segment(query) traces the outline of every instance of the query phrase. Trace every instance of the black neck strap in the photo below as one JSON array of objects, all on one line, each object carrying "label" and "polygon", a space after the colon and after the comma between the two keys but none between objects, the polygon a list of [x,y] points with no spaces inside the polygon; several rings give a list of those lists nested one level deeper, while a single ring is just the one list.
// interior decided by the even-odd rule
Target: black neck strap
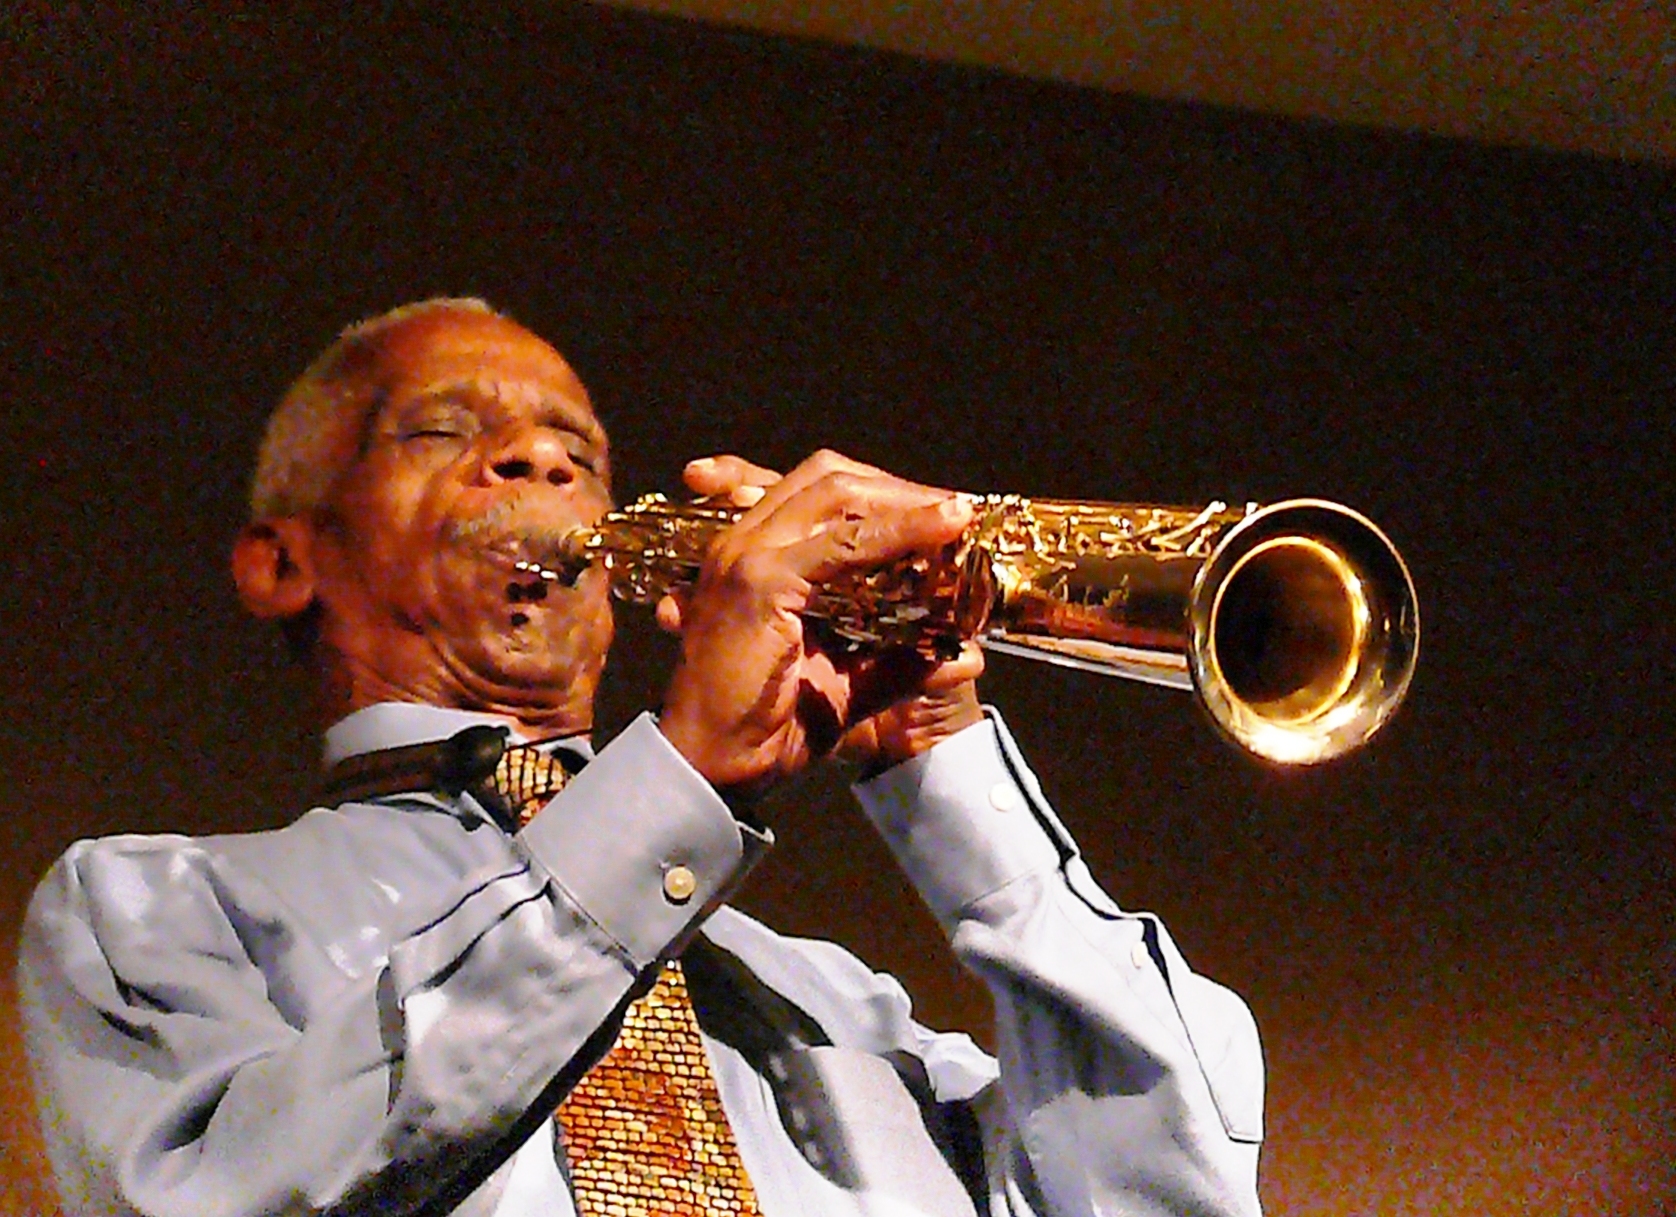
[{"label": "black neck strap", "polygon": [[443,740],[374,751],[347,757],[330,767],[324,778],[323,795],[332,803],[358,801],[400,793],[440,790],[455,796],[490,779],[508,746],[509,729],[503,726],[473,725]]}]

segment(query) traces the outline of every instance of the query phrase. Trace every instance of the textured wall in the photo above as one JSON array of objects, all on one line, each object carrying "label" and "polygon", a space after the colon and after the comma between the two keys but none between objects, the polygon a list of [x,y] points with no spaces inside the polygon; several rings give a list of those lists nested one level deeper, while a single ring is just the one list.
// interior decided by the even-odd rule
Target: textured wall
[{"label": "textured wall", "polygon": [[[988,684],[1113,893],[1165,915],[1191,961],[1247,995],[1264,1030],[1272,1079],[1263,1191],[1275,1213],[1653,1214],[1670,1203],[1672,900],[1668,464],[1676,304],[1671,175],[1656,169],[1230,114],[584,7],[511,28],[441,16],[347,32],[316,20],[149,26],[108,17],[26,25],[12,46],[0,171],[7,312],[0,579],[0,938],[7,953],[32,881],[73,837],[122,830],[194,832],[280,823],[306,800],[313,742],[298,683],[265,631],[240,619],[222,569],[262,416],[287,381],[345,320],[438,291],[485,293],[569,351],[618,439],[623,489],[672,488],[685,457],[728,447],[783,465],[821,444],[958,487],[1172,501],[1319,494],[1361,506],[1405,548],[1422,591],[1427,633],[1411,705],[1372,751],[1322,773],[1269,774],[1217,744],[1182,697],[995,661]],[[933,930],[842,798],[840,775],[825,773],[777,805],[786,844],[755,878],[745,904],[789,930],[830,933],[903,976],[931,1023],[982,1025],[983,1000],[933,948]],[[0,1212],[41,1208],[8,1004],[0,1044]],[[607,727],[654,699],[668,649],[629,619],[609,679]]]}]

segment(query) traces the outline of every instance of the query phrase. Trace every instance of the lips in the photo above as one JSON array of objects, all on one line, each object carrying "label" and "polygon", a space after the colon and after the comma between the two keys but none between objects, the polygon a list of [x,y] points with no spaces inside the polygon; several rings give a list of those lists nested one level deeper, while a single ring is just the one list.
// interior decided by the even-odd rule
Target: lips
[{"label": "lips", "polygon": [[451,543],[472,550],[497,564],[534,578],[559,579],[553,556],[558,553],[565,538],[578,526],[574,523],[556,524],[547,513],[534,509],[519,496],[498,502],[479,515],[462,519],[451,519],[444,528],[444,538]]},{"label": "lips", "polygon": [[561,573],[547,568],[534,561],[519,559],[514,562],[514,569],[521,573],[533,576],[544,584],[558,583],[564,581]]}]

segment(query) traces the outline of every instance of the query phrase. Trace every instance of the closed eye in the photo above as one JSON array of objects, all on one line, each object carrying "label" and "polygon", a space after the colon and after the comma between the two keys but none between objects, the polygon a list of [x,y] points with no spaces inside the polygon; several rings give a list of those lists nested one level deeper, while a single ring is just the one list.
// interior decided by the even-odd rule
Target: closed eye
[{"label": "closed eye", "polygon": [[430,402],[426,404],[400,421],[398,433],[402,440],[432,440],[453,441],[470,440],[480,433],[482,424],[474,412],[458,404]]},{"label": "closed eye", "polygon": [[589,473],[598,474],[603,465],[603,457],[598,448],[585,437],[572,431],[566,431],[563,436],[563,441],[567,455],[572,464]]}]

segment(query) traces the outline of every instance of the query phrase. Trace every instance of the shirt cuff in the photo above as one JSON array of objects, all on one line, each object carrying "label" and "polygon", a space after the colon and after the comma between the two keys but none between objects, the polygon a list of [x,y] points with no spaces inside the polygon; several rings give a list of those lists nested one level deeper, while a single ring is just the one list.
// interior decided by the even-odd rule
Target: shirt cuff
[{"label": "shirt cuff", "polygon": [[716,792],[666,740],[651,714],[643,714],[601,751],[517,836],[525,851],[585,913],[623,948],[638,971],[668,954],[687,930],[729,895],[773,837],[739,824]]},{"label": "shirt cuff", "polygon": [[1004,726],[988,717],[926,752],[854,787],[858,801],[940,923],[951,932],[965,907],[1027,874],[1057,870],[1071,848],[1055,821],[1045,823],[1038,811],[1037,799],[1024,783],[1034,781],[1007,754]]}]

